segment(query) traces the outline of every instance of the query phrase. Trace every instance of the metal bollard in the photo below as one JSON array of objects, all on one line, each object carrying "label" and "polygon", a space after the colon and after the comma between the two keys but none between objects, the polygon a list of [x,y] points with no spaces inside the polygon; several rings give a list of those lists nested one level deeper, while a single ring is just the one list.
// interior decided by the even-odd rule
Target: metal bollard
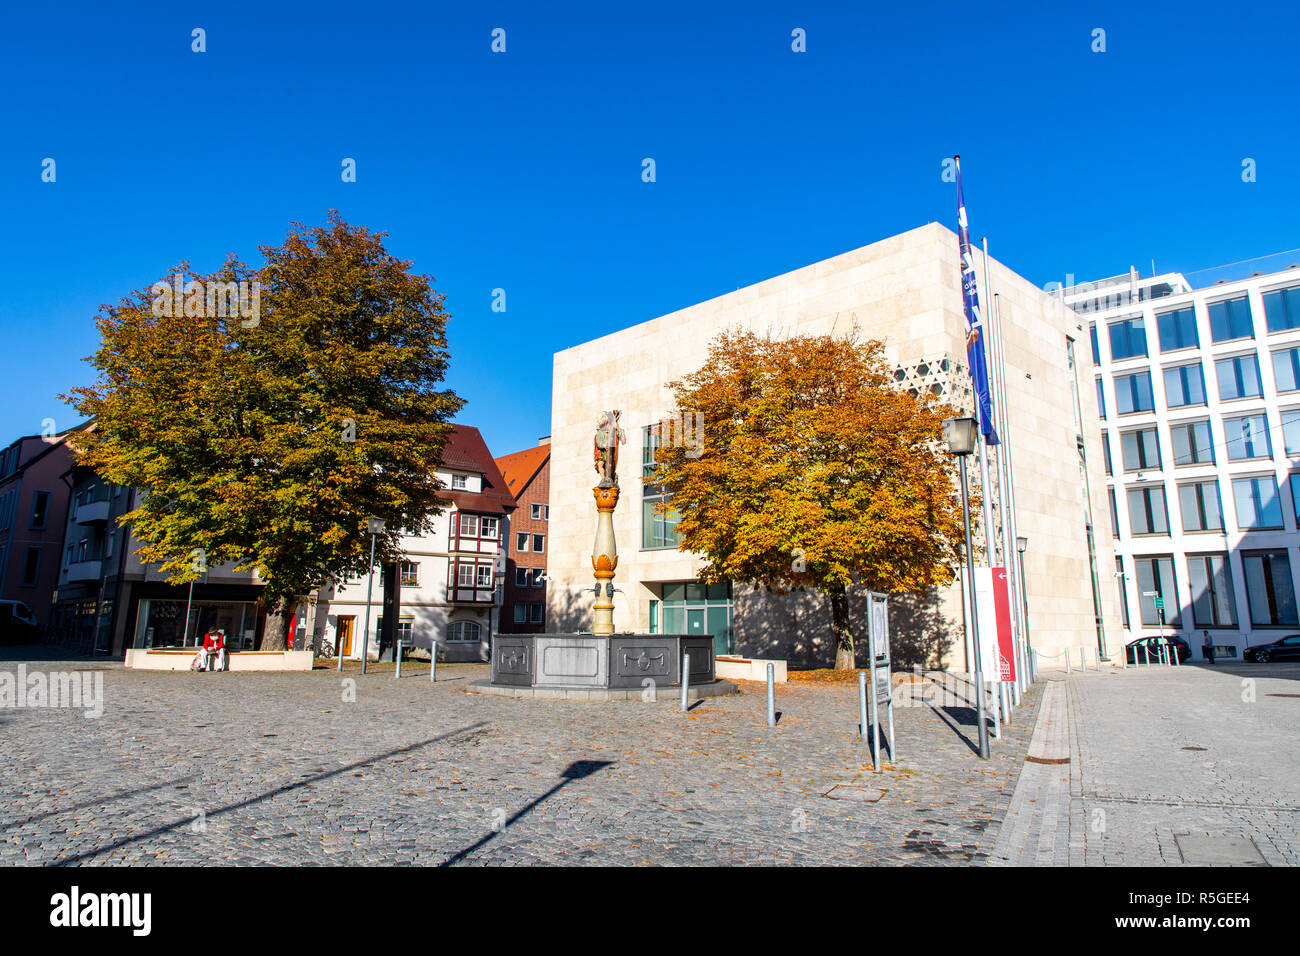
[{"label": "metal bollard", "polygon": [[431,644],[431,662],[430,679],[431,683],[436,682],[436,656],[437,646],[436,641]]},{"label": "metal bollard", "polygon": [[1177,652],[1177,648],[1176,646],[1171,649],[1171,655],[1173,659],[1173,663],[1175,667],[1180,667],[1181,665],[1179,656]]},{"label": "metal bollard", "polygon": [[[992,695],[993,699],[992,711],[993,719],[993,739],[1001,740],[1001,703],[1000,698],[995,684]],[[988,693],[988,688],[981,688],[980,693]]]},{"label": "metal bollard", "polygon": [[867,702],[866,687],[867,675],[865,671],[859,671],[859,698],[860,720],[860,734],[861,738],[864,743],[868,742]]},{"label": "metal bollard", "polygon": [[766,665],[767,683],[767,712],[768,726],[772,727],[776,726],[774,682],[774,664],[770,662]]},{"label": "metal bollard", "polygon": [[681,712],[687,712],[687,706],[688,690],[690,670],[690,660],[689,653],[683,653],[682,671],[680,683],[681,687],[680,692],[680,708]]},{"label": "metal bollard", "polygon": [[1069,652],[1067,647],[1064,651],[1066,670],[1068,676],[1071,672],[1071,656]]},{"label": "metal bollard", "polygon": [[399,638],[396,643],[395,652],[395,678],[400,679],[402,656],[402,642]]}]

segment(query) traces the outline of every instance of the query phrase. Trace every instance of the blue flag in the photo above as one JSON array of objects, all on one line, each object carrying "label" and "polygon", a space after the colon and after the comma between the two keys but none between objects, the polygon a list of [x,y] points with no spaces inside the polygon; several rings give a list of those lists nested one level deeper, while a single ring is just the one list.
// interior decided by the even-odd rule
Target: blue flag
[{"label": "blue flag", "polygon": [[971,251],[966,210],[962,186],[960,158],[955,156],[958,202],[958,231],[968,360],[981,430],[987,445],[1000,444],[995,430],[984,346],[982,340],[982,327],[973,257]]}]

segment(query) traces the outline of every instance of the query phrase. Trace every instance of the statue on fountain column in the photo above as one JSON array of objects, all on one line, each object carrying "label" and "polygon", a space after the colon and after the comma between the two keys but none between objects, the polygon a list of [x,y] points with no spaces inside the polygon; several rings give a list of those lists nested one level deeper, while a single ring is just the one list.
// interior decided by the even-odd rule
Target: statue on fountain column
[{"label": "statue on fountain column", "polygon": [[613,616],[614,577],[618,562],[618,557],[613,525],[613,515],[619,496],[617,473],[618,446],[626,440],[623,430],[619,426],[620,410],[601,412],[593,442],[594,469],[600,477],[597,487],[593,489],[597,508],[597,526],[592,556],[595,585],[593,589],[596,599],[593,607],[594,619],[592,632],[597,635],[609,635],[614,633]]},{"label": "statue on fountain column", "polygon": [[617,472],[618,446],[627,440],[624,431],[619,425],[621,411],[615,410],[602,412],[597,424],[597,430],[593,440],[594,469],[600,477],[598,488],[610,488],[618,486]]}]

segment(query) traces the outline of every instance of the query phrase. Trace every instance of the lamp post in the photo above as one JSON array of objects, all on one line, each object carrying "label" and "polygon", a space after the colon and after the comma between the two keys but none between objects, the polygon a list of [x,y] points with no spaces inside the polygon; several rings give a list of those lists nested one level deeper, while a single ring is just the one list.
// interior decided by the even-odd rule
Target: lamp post
[{"label": "lamp post", "polygon": [[974,563],[971,542],[969,499],[966,462],[966,457],[974,451],[977,438],[978,424],[973,417],[945,419],[943,423],[944,437],[951,453],[958,458],[959,464],[967,570],[966,574],[970,612],[970,638],[973,649],[977,710],[978,734],[978,754],[981,759],[989,758],[989,745],[985,714],[985,688],[983,679],[974,575]]},{"label": "lamp post", "polygon": [[1024,644],[1023,651],[1028,667],[1028,675],[1031,682],[1037,679],[1036,669],[1031,648],[1028,625],[1027,586],[1024,574],[1024,554],[1027,549],[1028,539],[1024,536],[1017,536],[1016,543],[1018,557],[1020,596],[1022,620],[1024,625],[1022,631]]},{"label": "lamp post", "polygon": [[381,518],[369,518],[367,522],[367,530],[371,537],[370,563],[368,574],[365,626],[363,637],[363,650],[361,658],[361,673],[365,675],[368,653],[368,645],[374,561],[376,537],[385,531],[385,521]]}]

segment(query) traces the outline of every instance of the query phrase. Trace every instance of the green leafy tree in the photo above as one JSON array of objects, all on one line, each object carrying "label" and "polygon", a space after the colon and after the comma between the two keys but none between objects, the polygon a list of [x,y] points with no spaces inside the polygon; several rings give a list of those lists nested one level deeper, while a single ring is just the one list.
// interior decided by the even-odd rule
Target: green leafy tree
[{"label": "green leafy tree", "polygon": [[[670,384],[676,395],[675,428],[663,424],[653,480],[669,490],[681,549],[702,554],[709,562],[700,578],[706,582],[736,581],[765,586],[781,594],[797,588],[816,588],[827,596],[836,643],[836,669],[855,668],[854,638],[850,624],[848,586],[853,583],[881,592],[910,592],[951,583],[963,536],[961,508],[942,434],[942,419],[952,410],[895,386],[880,342],[824,335],[776,339],[730,330],[712,341],[707,362],[698,371]],[[704,421],[703,450],[689,433],[692,421]]]},{"label": "green leafy tree", "polygon": [[[351,226],[331,212],[328,227],[307,228],[295,222],[282,245],[259,247],[265,264],[253,269],[232,256],[218,272],[203,276],[180,264],[181,296],[170,279],[101,308],[97,321],[102,344],[88,361],[99,371],[97,382],[64,396],[96,426],[77,438],[84,462],[109,481],[145,490],[141,506],[123,517],[142,546],[135,552],[178,584],[199,576],[191,556],[200,548],[209,566],[228,561],[263,578],[268,621],[262,648],[283,649],[293,600],[331,581],[364,574],[370,562],[366,518],[379,516],[388,522],[376,558],[395,560],[402,528],[419,527],[444,506],[434,473],[462,399],[441,386],[448,364],[443,296],[384,248],[384,233]],[[226,290],[241,290],[233,311]]]}]

